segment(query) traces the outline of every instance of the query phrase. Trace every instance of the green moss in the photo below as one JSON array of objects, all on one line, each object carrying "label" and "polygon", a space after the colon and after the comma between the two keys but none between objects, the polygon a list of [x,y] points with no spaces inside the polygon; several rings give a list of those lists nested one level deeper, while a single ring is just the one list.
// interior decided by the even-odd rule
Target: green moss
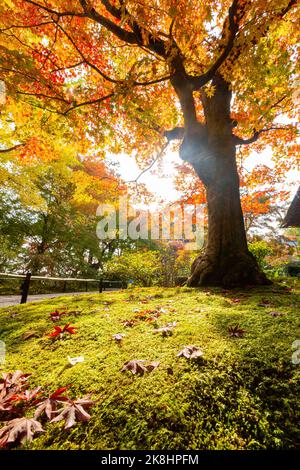
[{"label": "green moss", "polygon": [[[300,303],[299,284],[295,284],[292,292],[288,293],[277,287],[225,293],[221,289],[199,290],[184,288],[169,289],[153,288],[137,288],[118,292],[58,298],[0,310],[0,339],[6,343],[7,353],[5,370],[21,369],[26,372],[32,372],[32,382],[51,390],[71,383],[73,396],[80,396],[92,392],[98,403],[91,410],[92,419],[87,425],[78,424],[67,433],[63,431],[61,423],[44,425],[46,431],[29,446],[33,449],[240,449],[295,448],[299,445],[299,376],[300,367],[291,363],[292,342],[300,338],[299,309]],[[121,321],[135,317],[134,309],[152,309],[159,306],[166,310],[158,320],[159,327],[176,320],[177,325],[172,336],[165,338],[153,332],[153,325],[141,321],[131,328],[126,328]],[[60,324],[70,323],[77,327],[77,334],[60,341],[51,341],[47,335],[54,328],[48,314],[55,309],[66,309],[70,312]],[[160,362],[159,367],[151,373],[141,377],[119,372],[125,362],[132,359],[141,359]],[[201,347],[204,352],[204,360],[190,361],[176,356],[185,345],[191,344]],[[228,326],[238,324],[247,331],[243,338],[231,338],[227,331]],[[84,354],[85,362],[67,368],[67,356],[73,357]],[[126,333],[121,345],[114,342],[111,337],[116,333]],[[32,329],[38,336],[22,341],[22,335]],[[257,306],[264,297],[273,303],[271,307]],[[266,313],[274,310],[281,311],[284,316],[272,317]],[[231,298],[241,298],[239,303],[230,302]]]}]

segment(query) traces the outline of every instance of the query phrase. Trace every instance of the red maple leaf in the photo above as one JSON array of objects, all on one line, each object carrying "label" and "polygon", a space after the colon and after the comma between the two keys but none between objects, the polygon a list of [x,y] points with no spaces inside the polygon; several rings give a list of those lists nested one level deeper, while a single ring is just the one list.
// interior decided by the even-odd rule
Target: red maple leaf
[{"label": "red maple leaf", "polygon": [[54,338],[58,336],[62,337],[64,334],[65,333],[67,332],[71,334],[76,334],[75,327],[73,327],[69,324],[68,324],[63,327],[63,328],[59,326],[54,326],[54,331],[48,335],[50,336],[48,337]]},{"label": "red maple leaf", "polygon": [[62,311],[60,312],[57,310],[54,311],[50,313],[50,317],[52,321],[56,321],[60,320],[61,316],[66,315],[67,313],[66,311]]}]

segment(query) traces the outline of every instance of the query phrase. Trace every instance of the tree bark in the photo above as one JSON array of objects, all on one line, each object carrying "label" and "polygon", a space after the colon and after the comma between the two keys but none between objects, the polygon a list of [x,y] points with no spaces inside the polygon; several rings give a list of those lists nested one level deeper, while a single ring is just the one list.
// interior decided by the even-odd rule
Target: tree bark
[{"label": "tree bark", "polygon": [[[208,237],[204,255],[199,256],[193,263],[191,275],[188,280],[188,286],[222,286],[229,288],[251,284],[271,284],[260,270],[256,260],[248,250],[239,190],[239,178],[236,163],[236,149],[232,131],[233,126],[230,114],[231,93],[228,84],[217,74],[212,82],[215,88],[214,97],[208,98],[203,91],[201,98],[205,115],[205,125],[191,118],[195,112],[189,113],[188,120],[185,119],[185,135],[180,151],[181,158],[191,163],[199,177],[206,187],[208,214]],[[184,95],[181,90],[177,90],[179,98],[183,101]]]},{"label": "tree bark", "polygon": [[231,156],[226,149],[219,148],[219,153],[216,159],[217,163],[214,177],[206,186],[208,214],[208,237],[205,254],[198,257],[192,265],[192,272],[187,284],[191,286],[222,286],[228,288],[252,284],[268,284],[269,282],[265,276],[260,270],[255,259],[248,249],[239,192],[239,180],[234,157],[234,152]]}]

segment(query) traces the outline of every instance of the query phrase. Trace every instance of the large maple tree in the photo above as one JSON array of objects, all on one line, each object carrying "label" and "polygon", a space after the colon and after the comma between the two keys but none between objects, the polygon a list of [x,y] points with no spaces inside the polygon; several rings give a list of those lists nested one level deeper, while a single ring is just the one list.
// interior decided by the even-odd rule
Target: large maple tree
[{"label": "large maple tree", "polygon": [[0,5],[1,23],[0,45],[1,53],[0,77],[5,81],[8,95],[12,99],[30,102],[34,106],[43,108],[50,115],[55,113],[72,122],[80,123],[81,134],[102,150],[134,152],[139,163],[151,161],[155,150],[164,147],[166,140],[180,140],[180,157],[191,164],[205,187],[208,206],[208,239],[205,255],[197,258],[193,264],[189,285],[221,285],[230,286],[268,282],[248,250],[240,199],[236,152],[239,147],[246,153],[253,147],[272,146],[279,169],[299,165],[296,124],[295,83],[298,74],[299,6],[297,0],[215,0],[209,1],[175,0],[59,0],[40,1],[26,0],[6,0]]}]

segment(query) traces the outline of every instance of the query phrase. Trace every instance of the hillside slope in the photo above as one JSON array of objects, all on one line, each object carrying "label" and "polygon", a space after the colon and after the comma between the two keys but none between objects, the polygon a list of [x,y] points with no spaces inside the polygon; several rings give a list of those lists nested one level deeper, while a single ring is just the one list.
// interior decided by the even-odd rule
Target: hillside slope
[{"label": "hillside slope", "polygon": [[[32,375],[30,381],[31,387],[41,385],[47,392],[71,384],[69,393],[74,397],[81,397],[91,393],[97,403],[90,409],[91,419],[87,424],[79,423],[66,432],[62,423],[43,423],[44,431],[28,447],[34,449],[238,449],[295,448],[300,444],[299,365],[292,363],[292,343],[300,337],[300,284],[289,292],[281,286],[232,292],[212,289],[206,291],[189,289],[136,288],[124,291],[60,298],[0,310],[0,339],[6,343],[6,361],[1,371],[21,370]],[[158,368],[140,375],[120,371],[126,361],[135,360],[146,360],[145,365],[159,361]],[[76,334],[65,334],[62,340],[49,337],[54,325],[64,325],[69,323],[76,328]],[[198,346],[204,355],[193,359],[178,357],[178,353],[187,345]],[[49,314],[56,309],[66,312],[57,323],[52,322]],[[84,356],[84,361],[73,366],[69,365],[68,357]],[[230,336],[228,327],[239,325],[236,336]],[[111,337],[116,333],[126,334],[120,342]],[[169,331],[153,331],[172,323]],[[123,322],[134,319],[134,326],[126,326]]]}]

